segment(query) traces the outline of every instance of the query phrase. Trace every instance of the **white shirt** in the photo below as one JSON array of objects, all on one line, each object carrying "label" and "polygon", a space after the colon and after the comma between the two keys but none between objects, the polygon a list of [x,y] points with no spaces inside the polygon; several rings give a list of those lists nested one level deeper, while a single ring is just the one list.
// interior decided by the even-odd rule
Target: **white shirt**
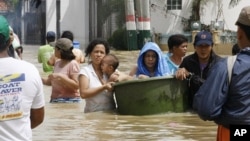
[{"label": "white shirt", "polygon": [[22,60],[18,60],[10,57],[6,58],[0,58],[0,64],[1,68],[0,69],[0,141],[32,141],[32,133],[30,119],[30,110],[44,107],[45,103],[44,98],[43,85],[38,71],[36,67],[32,64]]},{"label": "white shirt", "polygon": [[[90,98],[86,98],[85,101],[86,103],[84,111],[85,113],[88,112],[102,111],[107,110],[111,110],[115,108],[114,98],[113,97],[113,93],[108,92],[106,91],[102,91],[102,92]],[[89,88],[93,88],[102,86],[102,84],[99,79],[94,70],[92,64],[90,64],[88,65],[83,67],[80,72],[80,75],[85,75],[89,80]],[[106,78],[105,76],[104,78]],[[106,79],[105,81],[107,81]]]}]

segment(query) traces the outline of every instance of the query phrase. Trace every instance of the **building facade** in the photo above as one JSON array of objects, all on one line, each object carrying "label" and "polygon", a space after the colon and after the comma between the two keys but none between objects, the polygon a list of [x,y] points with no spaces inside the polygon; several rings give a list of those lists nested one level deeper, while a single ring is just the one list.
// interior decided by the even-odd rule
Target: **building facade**
[{"label": "building facade", "polygon": [[[19,0],[15,6],[16,10],[11,9],[10,1],[0,0],[0,13],[7,16],[10,24],[21,39],[22,43],[29,44],[44,44],[46,32],[51,30],[56,32],[58,37],[63,31],[68,30],[72,31],[76,40],[80,42],[81,48],[85,48],[91,39],[100,37],[108,39],[112,36],[113,32],[120,28],[125,28],[126,23],[125,18],[125,0],[114,1],[116,2],[109,0],[41,0],[39,5],[33,2],[36,0]],[[229,0],[207,0],[202,3],[199,9],[200,19],[199,21],[189,21],[192,14],[192,4],[194,0],[149,0],[150,24],[150,28],[152,35],[160,33],[162,35],[170,35],[176,33],[182,33],[191,35],[192,25],[193,22],[197,22],[202,25],[206,25],[213,31],[216,25],[221,32],[228,31],[236,31],[235,22],[242,7],[250,5],[250,1],[240,1],[235,7],[231,8],[229,6]],[[117,24],[117,19],[120,19],[120,24]],[[134,0],[135,2],[141,0]]]}]

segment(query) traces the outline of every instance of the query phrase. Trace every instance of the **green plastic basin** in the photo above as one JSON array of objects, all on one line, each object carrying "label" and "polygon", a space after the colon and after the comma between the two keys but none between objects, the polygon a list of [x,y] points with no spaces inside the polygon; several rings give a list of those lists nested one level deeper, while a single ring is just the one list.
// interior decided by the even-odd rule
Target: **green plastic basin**
[{"label": "green plastic basin", "polygon": [[143,79],[131,80],[129,81],[119,82],[114,85],[115,95],[116,100],[118,108],[117,110],[119,114],[126,115],[144,115],[157,114],[169,112],[185,112],[187,109],[187,86],[186,81],[182,81],[178,80],[171,76],[167,77],[158,77]]}]

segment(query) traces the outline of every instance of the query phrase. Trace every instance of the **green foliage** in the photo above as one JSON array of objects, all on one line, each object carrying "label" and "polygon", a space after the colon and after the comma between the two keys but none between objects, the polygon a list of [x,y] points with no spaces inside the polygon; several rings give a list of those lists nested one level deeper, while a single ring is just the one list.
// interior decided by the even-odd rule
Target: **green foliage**
[{"label": "green foliage", "polygon": [[97,0],[97,4],[99,7],[98,12],[99,10],[100,14],[98,14],[98,18],[99,18],[101,23],[104,23],[107,19],[112,13],[118,13],[117,19],[117,23],[118,27],[122,27],[121,26],[122,21],[124,24],[125,20],[125,11],[124,0],[106,0],[108,1]]},{"label": "green foliage", "polygon": [[103,26],[105,23],[110,17],[113,13],[116,13],[116,24],[118,27],[119,28],[123,27],[125,22],[125,12],[124,0],[96,0],[97,4],[97,36],[100,37],[104,34],[102,34],[103,30]]},{"label": "green foliage", "polygon": [[112,36],[108,39],[109,44],[113,47],[118,50],[128,50],[127,48],[127,44],[126,29],[124,28],[120,28],[113,32]]},{"label": "green foliage", "polygon": [[124,0],[120,0],[120,2],[116,4],[118,5],[115,7],[119,8],[115,11],[117,13],[116,20],[116,25],[119,27],[117,28],[122,28],[125,24],[126,21],[124,20],[126,19],[125,14],[125,9],[124,2],[125,4]]}]

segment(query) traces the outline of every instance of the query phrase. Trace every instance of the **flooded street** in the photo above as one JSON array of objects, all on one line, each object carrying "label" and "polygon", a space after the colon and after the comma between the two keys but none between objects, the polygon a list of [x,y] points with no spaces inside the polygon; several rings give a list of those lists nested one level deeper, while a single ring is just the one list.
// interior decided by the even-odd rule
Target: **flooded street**
[{"label": "flooded street", "polygon": [[[47,86],[44,86],[44,91],[46,104],[45,109],[45,120],[40,126],[33,130],[33,140],[36,141],[107,141],[128,140],[132,141],[134,140],[167,141],[216,141],[216,133],[217,127],[213,122],[203,121],[195,114],[187,113],[168,113],[156,115],[140,116],[128,116],[105,112],[83,113],[84,105],[84,99],[81,103],[65,104],[53,104],[49,103],[49,100],[51,92],[51,87]],[[138,51],[112,51],[120,60],[119,70],[127,72],[135,65],[138,53]],[[41,76],[46,76],[42,70],[42,64],[38,64],[37,55],[38,46],[25,45],[23,57],[26,61],[33,63],[39,69]]]}]

